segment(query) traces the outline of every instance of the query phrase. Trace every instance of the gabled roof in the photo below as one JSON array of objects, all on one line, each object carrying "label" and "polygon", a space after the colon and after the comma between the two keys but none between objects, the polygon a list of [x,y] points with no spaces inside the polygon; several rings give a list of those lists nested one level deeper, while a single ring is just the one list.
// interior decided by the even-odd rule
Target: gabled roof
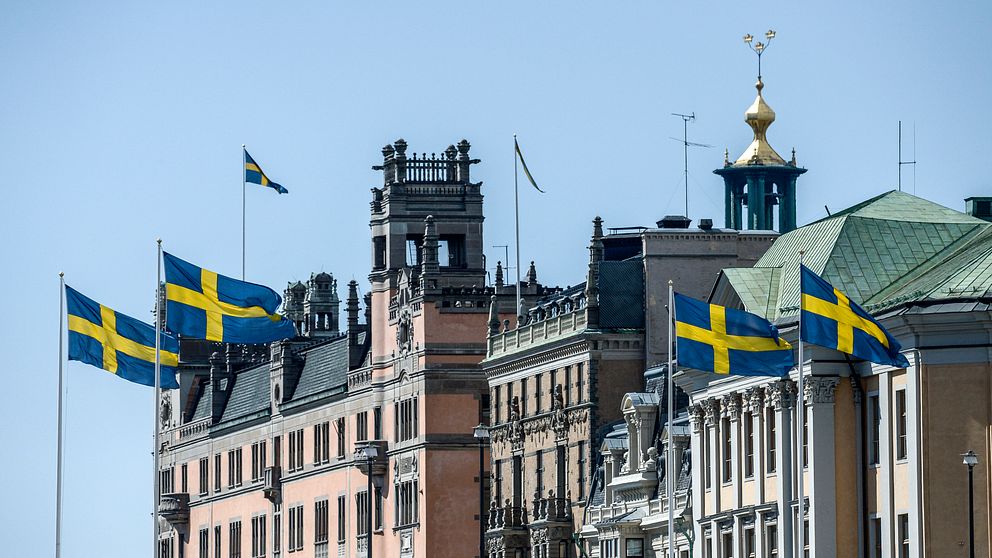
[{"label": "gabled roof", "polygon": [[911,300],[933,300],[990,291],[992,287],[992,238],[991,223],[902,192],[891,191],[781,236],[752,269],[725,269],[720,280],[728,282],[747,310],[774,319],[796,315],[799,303],[799,251],[805,251],[805,265],[872,312]]}]

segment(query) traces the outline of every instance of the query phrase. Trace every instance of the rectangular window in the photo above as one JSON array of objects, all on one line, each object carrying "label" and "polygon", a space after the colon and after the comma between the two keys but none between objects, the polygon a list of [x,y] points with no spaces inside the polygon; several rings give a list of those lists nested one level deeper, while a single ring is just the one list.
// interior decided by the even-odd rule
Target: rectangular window
[{"label": "rectangular window", "polygon": [[744,558],[755,558],[756,554],[755,533],[754,528],[746,528],[744,531]]},{"label": "rectangular window", "polygon": [[282,445],[281,447],[282,437],[280,436],[274,436],[272,444],[273,466],[277,467],[281,467],[282,465],[281,457],[282,453]]},{"label": "rectangular window", "polygon": [[492,400],[494,404],[494,411],[493,415],[494,419],[493,423],[494,425],[501,424],[502,411],[501,394],[501,386],[494,386],[492,393]]},{"label": "rectangular window", "polygon": [[199,495],[204,496],[208,494],[209,488],[209,457],[199,459]]},{"label": "rectangular window", "polygon": [[897,433],[896,458],[900,460],[907,458],[907,432],[908,422],[906,400],[906,390],[898,390],[896,394]]},{"label": "rectangular window", "polygon": [[803,416],[803,443],[802,447],[803,467],[807,469],[809,462],[809,441],[810,435],[809,422],[809,409],[803,401],[800,405]]},{"label": "rectangular window", "polygon": [[535,378],[535,413],[539,414],[543,411],[542,392],[542,374],[537,374]]},{"label": "rectangular window", "polygon": [[228,489],[235,487],[235,450],[229,450],[227,455],[228,467]]},{"label": "rectangular window", "polygon": [[293,552],[302,550],[303,546],[303,506],[299,505],[289,508],[289,516],[288,551]]},{"label": "rectangular window", "polygon": [[883,558],[882,549],[883,545],[882,540],[882,535],[881,518],[872,518],[869,520],[870,528],[870,543],[871,553],[870,558]]},{"label": "rectangular window", "polygon": [[204,528],[199,530],[199,558],[209,558],[209,529]]},{"label": "rectangular window", "polygon": [[262,515],[252,517],[252,558],[264,558],[266,550],[266,517]]},{"label": "rectangular window", "polygon": [[229,558],[241,558],[241,521],[234,521],[229,524]]},{"label": "rectangular window", "polygon": [[778,545],[777,525],[773,524],[767,526],[766,531],[767,534],[766,539],[766,547],[768,550],[767,554],[769,558],[779,558]]},{"label": "rectangular window", "polygon": [[810,545],[809,524],[808,519],[804,519],[803,524],[803,558],[809,558],[810,554]]},{"label": "rectangular window", "polygon": [[733,533],[723,533],[721,539],[722,542],[721,547],[721,554],[722,558],[733,558],[734,553],[733,550]]},{"label": "rectangular window", "polygon": [[504,460],[494,460],[492,473],[494,481],[494,488],[493,486],[494,494],[494,501],[501,507],[503,504],[503,479],[502,472]]},{"label": "rectangular window", "polygon": [[302,428],[288,434],[289,440],[289,464],[288,469],[290,473],[304,468],[304,432]]},{"label": "rectangular window", "polygon": [[713,540],[711,536],[706,536],[704,540],[704,558],[714,558],[713,549]]},{"label": "rectangular window", "polygon": [[543,452],[539,450],[535,453],[536,492],[543,496],[545,492],[544,487],[544,467]]},{"label": "rectangular window", "polygon": [[181,466],[181,488],[180,492],[184,493],[188,493],[188,470],[187,463],[183,463]]},{"label": "rectangular window", "polygon": [[418,485],[418,481],[414,480],[400,483],[397,488],[396,493],[395,510],[396,526],[400,527],[413,524],[418,521],[418,508],[419,496],[417,491]]},{"label": "rectangular window", "polygon": [[373,435],[375,440],[383,440],[382,421],[382,407],[375,407],[373,411]]},{"label": "rectangular window", "polygon": [[868,465],[878,465],[880,462],[880,446],[879,448],[881,418],[880,399],[878,394],[869,395],[867,408],[868,414]]},{"label": "rectangular window", "polygon": [[749,412],[743,414],[742,422],[744,442],[744,477],[749,478],[754,477],[754,440],[753,415]]},{"label": "rectangular window", "polygon": [[342,458],[346,455],[346,441],[345,420],[343,417],[336,420],[335,424],[337,443],[337,457]]},{"label": "rectangular window", "polygon": [[383,500],[381,490],[378,488],[374,488],[374,530],[378,532],[382,531],[383,525]]},{"label": "rectangular window", "polygon": [[278,510],[280,506],[276,505],[273,515],[272,543],[273,557],[280,555],[281,551],[281,514]]},{"label": "rectangular window", "polygon": [[366,441],[368,438],[368,415],[367,411],[364,411],[356,414],[356,441]]},{"label": "rectangular window", "polygon": [[528,415],[528,400],[527,379],[525,378],[521,380],[521,393],[520,397],[521,413],[522,418]]},{"label": "rectangular window", "polygon": [[705,488],[710,489],[712,485],[713,473],[713,469],[714,465],[712,459],[712,451],[709,444],[712,427],[708,426],[704,426],[703,434],[703,443],[700,449],[702,455],[704,466]]},{"label": "rectangular window", "polygon": [[398,416],[397,414],[398,425],[398,437],[397,441],[401,442],[416,438],[418,434],[419,422],[418,397],[413,397],[402,401],[397,404]]},{"label": "rectangular window", "polygon": [[767,450],[766,469],[768,473],[774,473],[777,469],[776,455],[777,445],[776,432],[777,428],[776,421],[776,411],[774,407],[769,407],[766,411],[766,422],[767,440],[766,438]]},{"label": "rectangular window", "polygon": [[159,489],[161,493],[165,494],[174,492],[174,466],[160,471],[160,480]]},{"label": "rectangular window", "polygon": [[355,516],[357,524],[357,536],[362,537],[368,534],[368,530],[367,528],[369,508],[368,507],[368,495],[367,491],[363,491],[356,494],[356,512]]},{"label": "rectangular window", "polygon": [[214,558],[222,558],[222,554],[221,525],[214,526]]},{"label": "rectangular window", "polygon": [[337,542],[342,545],[346,539],[346,500],[344,495],[338,496],[338,505],[337,538]]},{"label": "rectangular window", "polygon": [[330,425],[329,421],[314,425],[314,431],[313,444],[314,446],[313,457],[314,466],[328,463],[330,458],[329,449],[330,432],[329,434]]},{"label": "rectangular window", "polygon": [[627,538],[625,546],[625,556],[628,558],[644,558],[644,538]]},{"label": "rectangular window", "polygon": [[578,487],[578,497],[580,501],[584,501],[586,497],[586,444],[584,441],[579,441],[577,447]]},{"label": "rectangular window", "polygon": [[251,482],[259,482],[263,480],[264,476],[264,471],[266,467],[266,441],[262,441],[253,443],[251,448],[252,458],[252,471]]},{"label": "rectangular window", "polygon": [[909,521],[908,514],[900,514],[898,517],[899,545],[899,558],[909,558],[910,554]]},{"label": "rectangular window", "polygon": [[571,366],[566,366],[564,370],[564,392],[563,396],[564,400],[564,405],[567,407],[571,405],[571,394],[572,374],[572,370]]},{"label": "rectangular window", "polygon": [[328,511],[328,500],[320,500],[315,503],[314,524],[314,530],[315,544],[328,543],[329,522]]},{"label": "rectangular window", "polygon": [[296,439],[295,432],[290,432],[288,436],[288,443],[289,447],[288,449],[289,457],[288,468],[288,472],[293,472],[297,469],[296,458]]},{"label": "rectangular window", "polygon": [[242,485],[242,452],[241,448],[228,451],[228,487],[231,488]]},{"label": "rectangular window", "polygon": [[721,420],[721,434],[723,441],[722,461],[723,465],[723,471],[722,482],[727,483],[732,482],[733,470],[733,463],[732,458],[733,454],[731,428],[731,422],[728,417]]},{"label": "rectangular window", "polygon": [[580,403],[584,401],[583,387],[584,379],[584,363],[578,363],[576,370],[577,383],[576,396],[576,402]]}]

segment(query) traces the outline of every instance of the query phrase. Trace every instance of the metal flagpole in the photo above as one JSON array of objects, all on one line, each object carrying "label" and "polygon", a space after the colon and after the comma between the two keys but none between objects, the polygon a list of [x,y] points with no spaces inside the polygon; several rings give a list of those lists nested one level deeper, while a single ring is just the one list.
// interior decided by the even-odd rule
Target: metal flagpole
[{"label": "metal flagpole", "polygon": [[[803,448],[805,435],[804,371],[804,363],[802,333],[802,290],[800,286],[800,309],[798,330],[799,334],[798,357],[798,390],[796,407],[798,416],[798,423],[797,434],[798,440],[796,456],[798,465],[797,482],[798,504],[798,517],[797,538],[798,548],[796,554],[797,558],[803,557],[805,533],[804,522],[805,507],[804,502],[804,479],[803,475],[804,465],[804,452]],[[804,257],[805,251],[800,251],[800,283],[801,281],[801,270],[804,263]]]},{"label": "metal flagpole", "polygon": [[517,327],[519,327],[519,316],[521,312],[521,292],[520,269],[520,243],[519,210],[518,179],[518,149],[516,135],[514,133],[514,190],[515,212],[515,238],[516,260],[516,310],[518,317],[518,322]]},{"label": "metal flagpole", "polygon": [[57,483],[56,506],[55,544],[55,557],[60,558],[61,554],[62,493],[63,477],[63,389],[64,366],[63,361],[64,357],[63,348],[64,344],[63,317],[65,313],[65,294],[64,273],[60,271],[59,276],[60,285],[59,298],[60,302],[59,311],[59,343],[58,356],[59,362],[58,367],[59,373],[58,380],[57,453]]},{"label": "metal flagpole", "polygon": [[673,280],[668,280],[668,306],[669,310],[668,329],[668,363],[667,386],[668,441],[666,461],[666,477],[668,508],[668,551],[669,558],[675,558],[676,536],[674,525],[674,446],[673,442],[674,388],[673,374],[675,368],[673,334],[675,316],[674,311],[674,301]]},{"label": "metal flagpole", "polygon": [[155,292],[156,296],[155,310],[155,353],[154,411],[153,459],[154,475],[154,487],[152,516],[153,520],[153,551],[152,558],[156,558],[158,550],[158,515],[157,510],[160,494],[159,457],[159,446],[160,416],[159,411],[160,401],[160,350],[162,325],[161,320],[162,312],[161,303],[162,243],[161,239],[157,239],[157,279]]},{"label": "metal flagpole", "polygon": [[243,163],[241,168],[242,172],[242,188],[243,192],[242,217],[242,280],[245,281],[246,240],[246,168],[246,148],[245,144],[242,144],[243,158]]}]

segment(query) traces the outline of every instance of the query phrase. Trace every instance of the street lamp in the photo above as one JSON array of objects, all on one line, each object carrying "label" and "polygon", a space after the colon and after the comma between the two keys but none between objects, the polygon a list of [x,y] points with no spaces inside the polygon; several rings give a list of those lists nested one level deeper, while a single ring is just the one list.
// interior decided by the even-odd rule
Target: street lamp
[{"label": "street lamp", "polygon": [[974,466],[978,464],[978,459],[974,451],[970,450],[962,455],[964,464],[968,466],[969,511],[969,522],[970,558],[975,558],[974,515],[974,500],[973,477],[973,472]]},{"label": "street lamp", "polygon": [[370,444],[363,447],[359,450],[361,455],[366,459],[367,467],[367,548],[366,558],[372,558],[373,510],[374,506],[373,485],[373,462],[378,456],[378,449],[374,446]]},{"label": "street lamp", "polygon": [[489,428],[485,425],[481,423],[473,430],[473,437],[478,441],[479,447],[479,558],[485,558],[485,521],[484,516],[485,512],[484,491],[483,476],[485,471],[484,466],[484,449],[490,438]]}]

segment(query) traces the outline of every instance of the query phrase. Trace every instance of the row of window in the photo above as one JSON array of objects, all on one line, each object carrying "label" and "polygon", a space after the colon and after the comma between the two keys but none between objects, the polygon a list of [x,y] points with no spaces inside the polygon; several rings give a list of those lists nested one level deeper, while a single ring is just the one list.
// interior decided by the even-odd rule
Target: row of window
[{"label": "row of window", "polygon": [[[584,366],[584,362],[573,366],[567,366],[560,370],[555,369],[546,373],[539,373],[530,378],[524,378],[517,382],[511,382],[493,387],[491,398],[493,405],[495,424],[499,424],[509,419],[509,410],[504,414],[503,406],[512,404],[517,385],[521,418],[531,415],[531,399],[533,399],[533,414],[540,414],[551,408],[555,386],[561,386],[563,403],[567,407],[584,401]],[[532,396],[528,395],[530,389],[534,390]],[[544,382],[546,375],[549,381],[546,385]]]},{"label": "row of window", "polygon": [[[395,441],[400,442],[416,438],[419,434],[419,421],[418,398],[412,397],[395,404]],[[317,466],[329,463],[331,456],[331,421],[313,425],[313,465]],[[288,448],[287,473],[304,469],[304,428],[286,433]],[[262,440],[251,445],[251,482],[255,483],[263,481],[268,462],[268,441]],[[243,485],[242,447],[227,451],[227,488],[232,489]],[[344,458],[346,454],[346,418],[338,418],[334,423],[337,458]],[[207,496],[210,486],[210,457],[199,459],[199,496]],[[356,415],[356,441],[369,441],[369,413],[365,411]],[[174,466],[160,471],[161,493],[175,492]],[[222,477],[223,467],[221,454],[214,454],[213,459],[214,492],[220,492],[223,486]],[[382,409],[377,407],[372,410],[372,440],[382,440]],[[282,436],[275,436],[272,440],[272,461],[275,466],[281,466]],[[187,463],[181,464],[180,492],[188,492]]]},{"label": "row of window", "polygon": [[[557,497],[563,497],[571,485],[569,465],[574,457],[579,472],[575,484],[578,501],[584,501],[586,497],[587,483],[587,445],[585,441],[579,441],[574,448],[574,454],[570,455],[571,448],[563,446],[537,452],[534,456],[535,485],[532,490],[527,490],[528,495],[535,492],[543,495],[547,494],[548,488],[545,483],[546,461],[554,464],[556,476],[555,492]],[[509,494],[519,501],[523,496],[524,491],[522,479],[523,475],[523,460],[519,455],[508,459],[495,460],[493,467],[494,487],[493,500],[501,505],[504,501],[504,471],[509,468],[509,475],[512,483]]]},{"label": "row of window", "polygon": [[[751,412],[742,413],[740,423],[741,428],[740,453],[743,469],[744,479],[754,478],[757,463],[755,448],[760,436],[764,435],[764,462],[766,475],[777,472],[777,439],[778,421],[776,408],[769,407],[759,412],[763,412],[763,433],[755,432],[755,414]],[[730,418],[725,417],[720,422],[718,445],[720,468],[720,481],[724,483],[732,483],[734,474],[733,459],[737,450],[733,443],[733,431],[736,425]],[[700,450],[703,455],[705,488],[710,489],[714,481],[713,465],[716,457],[709,445],[709,435],[713,427],[707,427]],[[804,467],[808,465],[808,451],[809,431],[808,408],[804,407],[808,419],[804,422],[805,430],[803,441],[803,461]]]},{"label": "row of window", "polygon": [[[211,528],[200,528],[198,542],[199,558],[242,558],[242,528],[240,519],[228,523],[228,541],[226,557],[222,552],[222,528],[219,524],[213,528],[213,551],[211,555]],[[400,484],[397,488],[396,515],[396,526],[399,527],[416,523],[418,518],[417,505],[417,480]],[[286,550],[289,554],[304,550],[304,506],[300,504],[288,507]],[[329,500],[324,499],[314,503],[313,520],[313,544],[319,546],[328,544],[330,528]],[[267,536],[267,516],[263,514],[251,517],[251,558],[264,558],[269,550]],[[357,533],[360,537],[368,535],[367,519],[369,511],[368,494],[366,490],[356,494],[354,519],[357,523]],[[271,550],[273,556],[279,556],[282,551],[282,507],[278,504],[273,507]],[[347,536],[347,505],[346,496],[342,495],[337,498],[337,544],[344,544]],[[373,529],[378,533],[383,527],[382,493],[376,488],[373,515]],[[161,558],[172,558],[172,541],[163,541],[160,550]]]},{"label": "row of window", "polygon": [[[868,426],[868,465],[879,465],[881,457],[880,450],[882,412],[879,393],[870,393],[867,399],[866,418]],[[906,389],[895,390],[895,456],[897,460],[907,459],[908,455],[907,437],[908,423]]]}]

